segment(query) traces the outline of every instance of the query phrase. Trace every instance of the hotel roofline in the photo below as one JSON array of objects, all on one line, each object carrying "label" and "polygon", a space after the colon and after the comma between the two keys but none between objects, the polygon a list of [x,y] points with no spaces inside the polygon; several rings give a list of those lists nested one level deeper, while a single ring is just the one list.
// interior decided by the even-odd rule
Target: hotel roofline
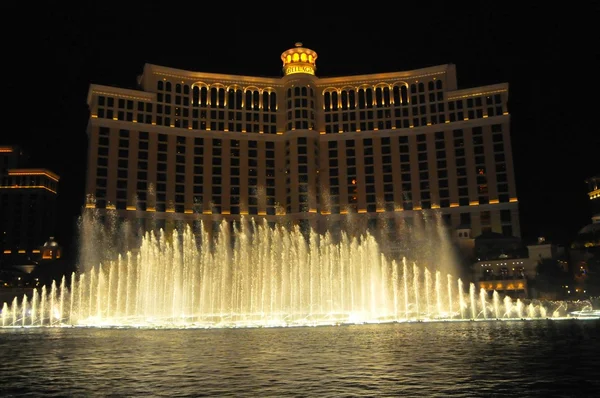
[{"label": "hotel roofline", "polygon": [[144,88],[148,85],[144,84],[154,75],[162,77],[168,77],[180,79],[189,79],[193,80],[198,79],[208,79],[221,82],[234,83],[254,83],[264,85],[283,86],[282,77],[261,77],[241,75],[236,75],[216,73],[200,72],[190,71],[157,65],[146,63],[144,66],[143,73],[140,78],[140,82]]},{"label": "hotel roofline", "polygon": [[[457,89],[456,84],[456,70],[454,64],[445,64],[405,71],[343,76],[333,77],[322,77],[314,76],[316,87],[323,88],[333,85],[354,84],[358,85],[372,83],[376,81],[382,82],[397,81],[403,79],[416,79],[438,75],[446,75],[446,91],[449,99],[463,98],[484,93],[491,94],[498,92],[508,91],[509,86],[507,82]],[[151,76],[167,77],[188,80],[204,79],[211,83],[251,84],[251,83],[275,87],[284,87],[282,80],[286,77],[257,77],[251,76],[189,71],[146,63],[144,67],[144,71],[138,80],[142,87],[154,87]],[[86,103],[91,104],[92,93],[117,95],[124,98],[155,101],[156,94],[152,91],[136,90],[96,84],[90,84]]]},{"label": "hotel roofline", "polygon": [[41,168],[15,168],[13,169],[8,169],[7,176],[17,176],[21,175],[24,176],[28,176],[41,175],[49,178],[57,182],[59,181],[60,177],[59,175],[47,169]]},{"label": "hotel roofline", "polygon": [[[386,81],[401,79],[416,79],[429,76],[443,75],[446,74],[453,78],[455,74],[455,66],[452,64],[445,64],[436,66],[405,71],[389,72],[370,74],[354,75],[331,77],[318,78],[317,86],[320,86],[330,84],[351,83],[371,82],[375,80]],[[451,90],[454,88],[450,87],[447,89]]]},{"label": "hotel roofline", "polygon": [[[165,76],[188,79],[207,78],[221,81],[226,80],[250,82],[254,82],[264,84],[281,84],[282,77],[262,77],[203,72],[191,71],[146,63],[141,78],[142,83],[149,75],[153,75]],[[382,80],[400,78],[415,78],[439,74],[455,72],[455,64],[444,64],[435,66],[404,71],[342,76],[330,77],[314,77],[319,80],[319,84],[335,83],[349,81],[372,80]]]},{"label": "hotel roofline", "polygon": [[[152,101],[156,101],[156,93],[146,91],[120,88],[118,87],[95,84],[91,84],[88,92],[87,101],[88,105],[91,105],[92,98],[92,94],[106,94],[115,95],[122,98],[134,99]],[[452,100],[460,98],[466,98],[477,95],[498,93],[508,91],[509,87],[509,83],[498,83],[494,84],[447,91],[448,96],[447,100]],[[9,148],[3,147],[0,150],[5,149],[7,153]],[[318,87],[322,87],[324,85],[319,84]]]},{"label": "hotel roofline", "polygon": [[90,84],[87,97],[87,102],[90,106],[92,99],[92,94],[97,94],[101,95],[105,94],[116,95],[120,97],[130,99],[152,101],[156,100],[156,93],[147,91],[128,89],[118,87],[95,84]]}]

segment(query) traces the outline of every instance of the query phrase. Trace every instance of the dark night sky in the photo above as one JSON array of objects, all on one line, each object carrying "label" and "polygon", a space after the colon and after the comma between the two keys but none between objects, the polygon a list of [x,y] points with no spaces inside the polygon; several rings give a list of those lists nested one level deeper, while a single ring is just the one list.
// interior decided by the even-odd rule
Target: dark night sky
[{"label": "dark night sky", "polygon": [[[86,126],[88,119],[86,97],[90,83],[133,88],[145,62],[194,71],[264,76],[281,76],[280,54],[299,40],[319,54],[317,75],[322,77],[400,71],[449,63],[456,63],[459,88],[508,82],[514,157],[523,236],[527,242],[541,235],[564,244],[591,218],[584,179],[599,172],[600,133],[594,122],[599,110],[600,79],[596,76],[600,63],[597,26],[598,12],[597,2],[582,2],[578,9],[556,9],[519,2],[513,8],[503,2],[481,2],[462,7],[456,2],[439,2],[442,7],[422,6],[391,2],[400,8],[350,12],[347,5],[331,13],[320,12],[320,3],[307,1],[294,3],[273,2],[274,11],[248,6],[236,9],[232,2],[221,8],[209,6],[195,7],[180,1],[175,7],[161,1],[161,7],[140,3],[139,7],[124,8],[125,1],[103,8],[96,5],[79,5],[76,9],[53,5],[4,5],[5,17],[16,24],[2,24],[1,30],[4,38],[3,85],[8,87],[3,108],[5,112],[0,144],[20,144],[31,154],[32,166],[47,167],[60,175],[58,241],[69,247],[83,200],[87,145]],[[284,4],[295,4],[285,11]]]}]

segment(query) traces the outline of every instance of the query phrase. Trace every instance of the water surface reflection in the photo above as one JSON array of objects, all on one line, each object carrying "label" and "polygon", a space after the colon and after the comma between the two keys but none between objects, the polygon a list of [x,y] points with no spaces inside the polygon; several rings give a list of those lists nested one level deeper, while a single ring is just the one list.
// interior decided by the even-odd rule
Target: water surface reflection
[{"label": "water surface reflection", "polygon": [[600,320],[567,320],[557,321],[539,320],[523,322],[453,322],[286,328],[182,330],[56,328],[0,329],[0,354],[2,358],[0,393],[4,396],[107,396],[381,396],[590,396],[600,388],[598,373],[600,366]]}]

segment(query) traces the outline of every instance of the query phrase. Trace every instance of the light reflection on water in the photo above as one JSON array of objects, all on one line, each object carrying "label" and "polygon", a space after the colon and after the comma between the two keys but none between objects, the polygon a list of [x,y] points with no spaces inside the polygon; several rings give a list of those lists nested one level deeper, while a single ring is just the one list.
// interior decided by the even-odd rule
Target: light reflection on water
[{"label": "light reflection on water", "polygon": [[600,320],[567,320],[559,322],[541,320],[522,322],[496,322],[424,323],[287,328],[184,330],[54,328],[0,329],[0,395],[5,396],[237,396],[516,396],[590,396],[600,388],[598,373],[600,366]]}]

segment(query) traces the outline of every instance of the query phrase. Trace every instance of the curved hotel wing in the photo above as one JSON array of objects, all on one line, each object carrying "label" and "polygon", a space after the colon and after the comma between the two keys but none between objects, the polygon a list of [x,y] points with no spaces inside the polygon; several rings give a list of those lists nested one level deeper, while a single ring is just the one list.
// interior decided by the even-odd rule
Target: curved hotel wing
[{"label": "curved hotel wing", "polygon": [[139,91],[91,84],[88,97],[90,111],[87,183],[88,207],[115,210],[121,218],[137,220],[139,226],[171,228],[181,222],[207,223],[253,215],[275,223],[282,218],[321,229],[342,223],[347,214],[355,214],[352,223],[363,228],[382,229],[402,222],[419,223],[428,212],[440,214],[451,227],[471,228],[474,236],[486,230],[520,236],[507,106],[508,83],[457,90],[455,66],[450,64],[409,71],[322,79],[315,75],[317,54],[299,43],[282,54],[283,77],[268,78],[194,72],[147,64],[138,80]]}]

